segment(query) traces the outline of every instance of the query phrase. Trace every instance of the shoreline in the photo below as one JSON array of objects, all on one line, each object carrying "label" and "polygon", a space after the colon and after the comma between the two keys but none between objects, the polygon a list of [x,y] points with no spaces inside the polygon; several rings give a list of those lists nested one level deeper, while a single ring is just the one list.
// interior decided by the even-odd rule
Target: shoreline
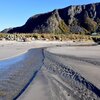
[{"label": "shoreline", "polygon": [[[0,76],[3,76],[1,80],[0,86],[1,88],[2,89],[9,86],[10,87],[5,89],[10,89],[10,93],[8,93],[5,91],[3,95],[5,96],[3,98],[7,97],[7,100],[11,100],[9,96],[11,96],[10,94],[12,92],[13,92],[11,87],[13,87],[13,90],[17,88],[19,92],[20,91],[22,91],[21,94],[18,92],[16,93],[19,94],[17,97],[15,95],[11,97],[15,97],[15,100],[18,96],[18,100],[24,100],[26,97],[31,99],[28,100],[33,100],[29,95],[33,97],[33,95],[28,93],[35,93],[35,89],[37,89],[37,90],[42,97],[40,98],[50,98],[44,94],[42,94],[42,92],[45,93],[52,90],[49,90],[49,89],[53,87],[57,84],[61,84],[60,83],[56,83],[55,85],[56,80],[52,84],[52,79],[51,77],[49,81],[48,78],[55,75],[55,73],[51,73],[45,66],[46,69],[44,71],[44,63],[46,63],[47,63],[49,67],[49,64],[51,63],[51,66],[53,62],[49,62],[46,59],[46,62],[43,61],[47,58],[44,57],[43,50],[41,51],[42,48],[45,48],[47,51],[49,48],[50,52],[55,52],[59,54],[59,53],[63,53],[65,54],[69,50],[70,53],[72,49],[73,53],[70,54],[74,54],[74,50],[72,48],[83,48],[88,50],[88,48],[93,48],[95,47],[93,46],[86,47],[80,46],[65,46],[67,49],[67,51],[63,46],[67,44],[63,44],[61,41],[61,45],[59,42],[53,43],[37,43],[37,45],[34,41],[34,46],[32,43],[27,43],[18,44],[17,43],[17,47],[19,44],[24,46],[26,44],[27,48],[27,52],[24,55],[23,53],[21,54],[26,56],[25,57],[25,59],[22,58],[21,61],[19,58],[19,61],[12,63],[14,64],[9,64],[3,65],[0,72]],[[42,74],[47,78],[43,81],[47,81],[51,83],[47,84],[48,83],[44,83],[48,85],[45,85],[48,86],[48,90],[47,90],[45,92],[45,88],[46,88],[44,84],[41,83],[40,87],[40,88],[35,84],[34,83],[39,76],[38,74],[42,71]],[[66,64],[66,65],[71,62],[65,62],[63,56],[62,58],[58,58],[54,56],[53,59],[54,59],[62,63],[62,64]],[[32,80],[33,80],[32,76],[34,76],[35,71],[37,73],[36,75],[36,79],[35,78],[33,82]],[[69,97],[73,98],[72,94],[69,94],[72,96],[68,96],[65,98],[69,98]],[[86,76],[85,78],[86,78],[89,82],[90,78]],[[42,82],[43,78],[42,76],[39,80],[41,82]],[[72,67],[74,71],[79,72],[79,71]],[[39,97],[34,95],[37,99],[34,100],[38,100]],[[55,88],[53,95],[57,92],[54,92],[57,89]],[[32,86],[32,90],[28,87]],[[96,50],[98,50],[98,48],[97,47],[99,46],[94,46],[97,48]],[[54,48],[63,48],[61,49],[56,49]],[[78,64],[80,65],[83,63],[81,62]],[[2,60],[5,62],[8,60]],[[7,67],[8,65],[8,69],[4,69]],[[82,75],[83,77],[83,73],[79,75]],[[61,90],[62,92],[66,90],[62,90]],[[29,46],[29,44],[32,44],[32,45]],[[21,55],[19,55],[18,57],[22,56]],[[14,84],[18,84],[19,85],[14,85]],[[36,88],[33,86],[36,85]],[[41,90],[41,88],[44,88],[44,89]],[[61,59],[60,61],[57,59]],[[8,84],[6,83],[8,80]],[[69,85],[71,84],[67,83],[65,84],[69,84]],[[62,89],[62,85],[63,85],[62,83],[61,87]],[[59,89],[58,85],[57,88],[58,89]],[[58,94],[60,95],[58,90]],[[22,78],[24,81],[21,80]],[[7,93],[7,94],[6,96],[5,93]],[[16,58],[16,56],[15,56],[14,58]],[[14,59],[13,58],[9,58],[12,59]],[[51,84],[50,87],[49,84],[50,84]],[[66,92],[68,92],[67,89]],[[77,98],[77,96],[74,97]],[[80,50],[82,49],[77,49]],[[0,63],[2,62],[1,60]],[[74,60],[73,63],[74,65]],[[24,87],[23,89],[21,88]],[[75,99],[70,99],[73,100]],[[15,46],[14,44],[13,46]],[[30,47],[30,49],[28,48]],[[93,49],[94,51],[95,49]],[[46,74],[45,72],[46,70]],[[87,75],[89,75],[88,73]],[[27,83],[26,81],[27,79]],[[33,47],[35,48],[32,48]],[[63,50],[65,51],[62,51]],[[99,55],[98,56],[99,58]],[[5,73],[6,72],[8,73]],[[49,75],[51,76],[48,76]],[[19,82],[20,81],[20,84]],[[1,92],[1,89],[0,91]]]},{"label": "shoreline", "polygon": [[[99,98],[100,96],[99,94],[100,94],[100,89],[98,88],[88,80],[86,80],[84,77],[81,76],[81,74],[77,73],[77,71],[75,73],[77,73],[76,75],[76,77],[79,77],[79,80],[80,82],[79,83],[80,84],[79,87],[76,87],[80,89],[80,91],[83,91],[84,94],[90,93],[90,95],[89,95],[91,98],[95,98],[96,97],[96,98]],[[21,95],[21,97],[18,98],[18,100],[27,100],[27,99],[32,100],[32,98],[29,95],[31,95],[29,94],[30,92],[29,90],[31,90],[31,92],[33,92],[34,93],[34,90],[32,90],[29,88],[29,90],[27,88],[25,92]],[[52,72],[53,69],[52,70],[50,70],[48,68],[45,68],[46,69],[46,73],[44,73],[44,71],[43,71],[44,67],[42,66],[42,69],[40,71],[42,71],[42,73],[44,73],[44,75],[47,75],[50,74],[49,77],[47,79],[54,75],[55,76],[56,74],[54,74],[55,72]],[[45,63],[47,63],[47,66],[49,66],[48,64],[50,63],[46,60],[48,58],[46,57],[47,54],[45,54],[45,59],[44,59],[45,61],[44,61],[44,65],[46,67]],[[88,92],[85,92],[80,88],[81,87],[81,84],[83,84],[84,86],[82,86],[82,87],[84,87],[84,90],[88,91]],[[78,100],[79,98],[77,96],[74,96],[75,97],[74,99],[71,99],[71,100],[74,100],[75,98],[78,98],[78,99],[75,99]],[[31,82],[29,86],[30,87],[30,85],[32,86],[34,86],[34,84],[32,84]],[[73,94],[70,94],[71,95],[70,97],[73,98],[73,96],[72,96]],[[56,57],[53,56],[53,59],[56,59]],[[68,83],[65,83],[70,85],[70,83],[67,81]],[[71,92],[71,90],[68,90],[68,91],[70,91],[69,93]],[[69,66],[69,68],[71,67],[69,65],[66,65]],[[92,95],[92,92],[95,93]],[[99,96],[99,97],[97,97],[95,95],[96,94],[97,96]],[[62,78],[61,78],[62,76],[60,77],[62,81]],[[81,81],[83,81],[83,83],[81,83]],[[75,80],[75,81],[78,81],[78,80]],[[36,100],[39,100],[39,99],[36,99]],[[52,49],[52,47],[50,47]],[[49,55],[49,57],[51,56]],[[58,62],[60,62],[59,60]],[[58,64],[56,66],[58,66]],[[53,67],[52,65],[51,67]],[[64,79],[66,79],[65,77]],[[50,81],[52,81],[52,79]],[[64,82],[65,80],[63,80]],[[49,58],[52,59],[52,58]],[[60,63],[63,64],[63,63]],[[74,88],[75,88],[75,85]],[[65,66],[63,65],[63,66]],[[56,69],[54,68],[54,69]],[[75,71],[75,70],[73,69]],[[39,74],[39,72],[38,73]],[[48,73],[46,74],[46,73]],[[77,76],[77,75],[79,75]],[[72,79],[72,80],[74,80]],[[63,83],[62,84],[63,85]],[[76,83],[75,83],[77,85]],[[90,89],[88,90],[88,89]],[[42,91],[44,91],[42,90]],[[67,92],[67,90],[66,91]],[[77,91],[78,92],[78,90]],[[89,90],[91,90],[89,91]],[[59,91],[58,92],[59,93]],[[91,91],[93,91],[91,92]],[[48,48],[47,48],[48,49]],[[50,53],[50,52],[49,52]],[[50,62],[51,63],[51,62]],[[62,65],[61,65],[62,66]],[[48,71],[49,71],[49,72]],[[37,76],[38,76],[38,75]],[[58,75],[59,76],[59,75]],[[72,75],[73,76],[73,75]],[[58,84],[58,83],[57,83]],[[73,86],[72,86],[73,87]],[[34,87],[33,87],[34,88]],[[49,88],[49,87],[48,87]],[[76,91],[76,90],[75,90]],[[73,92],[72,92],[73,93]],[[51,94],[50,95],[51,95]],[[94,95],[94,96],[93,95]],[[33,96],[32,96],[33,97]],[[85,98],[85,97],[84,97]],[[30,98],[30,99],[29,98]],[[67,99],[67,98],[66,98]],[[83,99],[82,99],[83,100]],[[98,100],[99,100],[99,99]]]},{"label": "shoreline", "polygon": [[[38,41],[27,42],[23,42],[9,41],[0,41],[0,46],[1,52],[0,57],[0,61],[6,60],[12,58],[17,57],[25,53],[30,49],[34,48],[45,47],[52,45],[56,45],[59,44],[57,45],[62,44],[60,45],[68,43],[67,42],[53,41],[54,42],[50,41],[42,41],[36,40]],[[12,54],[9,54],[10,53]]]},{"label": "shoreline", "polygon": [[[11,58],[17,57],[21,55],[26,53],[29,49],[33,48],[46,47],[51,46],[49,45],[59,46],[57,47],[64,46],[94,46],[99,45],[93,42],[88,42],[90,43],[86,42],[79,42],[65,41],[46,41],[34,40],[36,41],[28,42],[24,42],[10,41],[0,41],[0,47],[1,51],[0,58],[0,62]],[[9,48],[4,48],[7,46]],[[45,46],[40,46],[40,45],[44,45]],[[9,54],[10,51],[11,54]],[[8,50],[4,50],[7,49],[8,49]],[[9,50],[9,52],[7,51]],[[5,55],[4,53],[5,51]],[[28,46],[29,45],[31,46]],[[13,48],[15,49],[12,49]]]}]

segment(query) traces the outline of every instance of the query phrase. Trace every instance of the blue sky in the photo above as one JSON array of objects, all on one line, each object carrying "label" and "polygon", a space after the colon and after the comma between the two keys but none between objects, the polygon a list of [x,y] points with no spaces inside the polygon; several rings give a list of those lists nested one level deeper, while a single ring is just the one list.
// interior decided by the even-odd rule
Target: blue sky
[{"label": "blue sky", "polygon": [[2,29],[12,27],[19,26],[23,25],[30,16],[37,14],[46,12],[51,11],[58,8],[62,8],[66,7],[70,5],[74,5],[85,4],[91,3],[100,2],[100,0],[0,0],[0,30],[4,30]]}]

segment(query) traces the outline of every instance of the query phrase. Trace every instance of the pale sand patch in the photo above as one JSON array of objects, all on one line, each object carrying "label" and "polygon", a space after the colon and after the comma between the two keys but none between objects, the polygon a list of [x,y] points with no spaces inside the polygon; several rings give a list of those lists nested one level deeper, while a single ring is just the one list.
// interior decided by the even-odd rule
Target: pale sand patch
[{"label": "pale sand patch", "polygon": [[59,47],[51,48],[47,49],[49,52],[60,55],[64,55],[64,58],[63,56],[58,59],[60,62],[66,65],[68,65],[72,67],[72,69],[79,73],[85,78],[96,86],[100,89],[100,76],[99,78],[100,74],[100,46],[92,46],[86,47],[88,46],[84,47],[86,46],[82,47]]},{"label": "pale sand patch", "polygon": [[[51,48],[47,49],[51,52],[64,55],[71,55],[69,56],[73,55],[71,56],[82,57],[95,58],[99,58],[100,60],[100,45],[96,46],[73,46],[72,47],[70,46],[71,47],[67,46],[63,47],[65,46],[61,47],[52,48],[50,49]],[[61,52],[60,53],[60,51],[61,51]]]},{"label": "pale sand patch", "polygon": [[36,40],[38,41],[27,42],[23,42],[9,41],[0,41],[0,60],[2,60],[14,57],[22,54],[23,53],[27,52],[29,49],[34,48],[46,47],[59,44],[67,44],[67,42],[63,42],[55,41],[51,42],[53,41],[47,41],[49,42],[45,41]]},{"label": "pale sand patch", "polygon": [[91,42],[87,43],[83,42],[79,42],[75,43],[77,42],[67,41],[62,41],[64,42],[58,41],[46,41],[34,40],[36,41],[28,42],[23,42],[9,41],[0,41],[0,60],[6,59],[17,56],[28,51],[29,49],[34,48],[46,47],[50,46],[59,45],[65,44],[66,45],[73,45],[88,44],[95,44]]},{"label": "pale sand patch", "polygon": [[[72,97],[67,95],[69,94],[66,89],[65,91],[64,88],[63,89],[61,85],[60,87],[60,84],[50,77],[53,76],[54,77],[58,79],[57,80],[61,81],[62,83],[63,84],[66,86],[68,84],[66,83],[64,84],[64,82],[61,80],[60,79],[59,77],[55,76],[52,75],[54,74],[49,75],[47,71],[46,73],[46,69],[44,69],[44,65],[42,68],[38,73],[35,79],[34,80],[29,86],[26,90],[17,100],[61,100],[62,97],[62,100],[63,100],[63,96],[67,99],[65,100],[76,100]],[[70,87],[71,86],[67,86],[69,89]],[[56,90],[59,89],[60,89],[60,91]],[[55,84],[56,86],[56,87],[54,86]],[[51,83],[53,82],[54,84]],[[61,95],[62,93],[63,95]]]},{"label": "pale sand patch", "polygon": [[34,80],[30,85],[28,88],[17,100],[52,100],[51,97],[49,89],[47,80],[41,71],[40,71],[37,76]]}]

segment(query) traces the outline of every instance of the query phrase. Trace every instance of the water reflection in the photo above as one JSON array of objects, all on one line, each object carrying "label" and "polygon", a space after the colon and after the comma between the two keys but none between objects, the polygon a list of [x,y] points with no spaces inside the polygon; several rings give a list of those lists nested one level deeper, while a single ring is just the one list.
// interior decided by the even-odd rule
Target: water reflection
[{"label": "water reflection", "polygon": [[10,65],[14,64],[25,59],[27,53],[20,55],[19,56],[8,59],[0,61],[0,69],[6,69],[10,67]]}]

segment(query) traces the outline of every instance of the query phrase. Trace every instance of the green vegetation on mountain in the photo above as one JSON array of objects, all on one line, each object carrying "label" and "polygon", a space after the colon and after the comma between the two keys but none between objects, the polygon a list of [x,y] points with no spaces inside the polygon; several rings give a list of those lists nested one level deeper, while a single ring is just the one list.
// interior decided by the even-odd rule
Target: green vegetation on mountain
[{"label": "green vegetation on mountain", "polygon": [[61,33],[69,33],[70,32],[68,27],[62,19],[59,23],[59,26],[58,26],[61,31]]},{"label": "green vegetation on mountain", "polygon": [[91,33],[95,32],[97,28],[97,23],[90,18],[88,18],[90,17],[86,18],[84,23],[87,30]]}]

